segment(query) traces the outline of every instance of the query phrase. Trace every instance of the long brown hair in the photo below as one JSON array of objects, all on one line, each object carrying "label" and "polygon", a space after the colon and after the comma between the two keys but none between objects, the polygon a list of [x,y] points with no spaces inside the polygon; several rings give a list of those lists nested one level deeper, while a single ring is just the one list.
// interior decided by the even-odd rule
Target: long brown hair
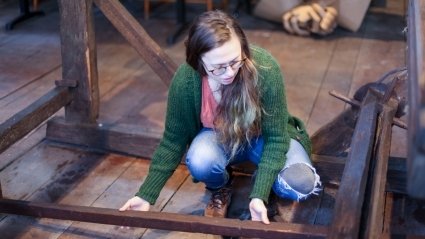
[{"label": "long brown hair", "polygon": [[258,73],[251,56],[250,48],[246,37],[242,29],[235,19],[222,11],[216,10],[203,13],[195,20],[189,31],[188,37],[186,41],[186,62],[203,76],[207,76],[202,60],[203,55],[211,50],[221,46],[235,36],[239,39],[241,45],[242,55],[242,59],[245,59],[245,63],[239,70],[232,84],[221,87],[221,100],[218,105],[217,112],[214,123],[219,140],[226,148],[232,157],[254,137],[259,135],[261,131],[260,123],[262,111],[260,101],[260,92],[258,88]]}]

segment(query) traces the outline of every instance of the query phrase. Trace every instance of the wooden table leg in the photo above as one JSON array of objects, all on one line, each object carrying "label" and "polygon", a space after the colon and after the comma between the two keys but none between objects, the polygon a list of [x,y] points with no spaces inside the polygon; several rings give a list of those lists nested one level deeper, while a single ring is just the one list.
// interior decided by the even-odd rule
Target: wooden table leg
[{"label": "wooden table leg", "polygon": [[170,45],[175,43],[177,41],[176,40],[184,30],[186,27],[186,9],[185,0],[176,0],[176,12],[177,24],[177,28],[175,32],[170,36],[167,39],[167,43]]}]

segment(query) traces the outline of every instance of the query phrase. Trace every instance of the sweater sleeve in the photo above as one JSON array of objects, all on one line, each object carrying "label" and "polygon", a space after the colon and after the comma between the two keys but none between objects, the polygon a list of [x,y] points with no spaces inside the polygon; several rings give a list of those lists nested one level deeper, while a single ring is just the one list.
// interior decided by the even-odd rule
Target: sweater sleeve
[{"label": "sweater sleeve", "polygon": [[190,129],[194,127],[189,124],[187,118],[188,113],[187,98],[188,89],[183,80],[187,79],[187,70],[180,66],[173,79],[169,89],[164,133],[160,143],[153,155],[148,174],[144,182],[136,195],[144,199],[150,203],[154,204],[166,182],[172,175],[179,164],[183,155],[184,155],[189,139]]},{"label": "sweater sleeve", "polygon": [[261,92],[261,102],[264,110],[262,118],[262,134],[264,141],[264,145],[262,157],[258,166],[256,179],[249,198],[259,198],[267,203],[271,188],[279,172],[283,167],[286,160],[286,154],[289,148],[290,138],[288,132],[287,125],[289,114],[287,108],[283,78],[280,67],[276,61],[269,53],[262,49],[257,48],[253,48],[253,51],[259,74],[259,81]]}]

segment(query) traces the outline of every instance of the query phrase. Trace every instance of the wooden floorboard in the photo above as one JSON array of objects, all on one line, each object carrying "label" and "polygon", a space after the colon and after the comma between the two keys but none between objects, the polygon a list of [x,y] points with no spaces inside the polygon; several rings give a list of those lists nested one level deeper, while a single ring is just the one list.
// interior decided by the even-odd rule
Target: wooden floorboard
[{"label": "wooden floorboard", "polygon": [[[134,159],[124,172],[100,194],[91,205],[96,207],[115,208],[122,206],[123,202],[122,197],[131,198],[134,194],[134,189],[139,187],[142,178],[146,175],[150,161]],[[107,225],[77,222],[73,222],[69,227],[59,238],[102,238],[106,237],[111,238],[139,238],[145,233],[146,229],[142,228],[131,228]],[[172,178],[168,182],[161,193],[156,204],[152,209],[154,211],[161,211],[173,196],[175,191],[180,188],[187,177],[188,173],[184,167],[180,166],[176,171]],[[104,175],[104,172],[100,171],[97,176],[101,177]],[[82,193],[86,190],[85,187],[81,187]]]},{"label": "wooden floorboard", "polygon": [[335,116],[343,111],[345,107],[345,103],[330,96],[329,93],[332,89],[341,93],[341,94],[348,95],[358,55],[364,33],[364,27],[361,27],[357,33],[352,33],[344,31],[340,31],[333,37],[336,45],[326,71],[326,75],[324,76],[311,111],[309,117],[308,126],[309,132],[314,132],[324,125],[332,120]]},{"label": "wooden floorboard", "polygon": [[[331,97],[327,92],[334,90],[351,97],[361,85],[376,80],[386,72],[405,64],[404,13],[404,1],[388,0],[388,7],[370,9],[359,31],[354,33],[339,28],[329,37],[296,37],[284,32],[280,24],[268,22],[241,12],[239,19],[250,41],[269,50],[275,57],[283,70],[286,86],[288,108],[290,112],[305,121],[310,135],[331,120],[347,107],[344,103]],[[146,175],[149,164],[148,160],[98,152],[92,152],[79,148],[66,148],[44,140],[45,128],[44,124],[0,155],[0,177],[3,195],[9,198],[113,208],[117,208],[135,193]],[[145,127],[163,128],[166,104],[167,88],[137,53],[113,27],[100,11],[96,9],[94,13],[101,101],[99,123],[139,124]],[[6,32],[2,26],[0,29],[0,123],[5,120],[51,89],[54,81],[61,78],[60,45],[58,22],[59,17],[56,1],[46,0],[41,2],[41,9],[47,12],[45,16],[32,19],[18,25],[15,30]],[[216,238],[218,236],[137,228],[125,228],[97,224],[3,215],[0,219],[0,230],[6,238]],[[202,184],[194,184],[183,164],[168,182],[152,210],[201,215],[209,196]],[[338,186],[325,184],[321,193],[307,201],[298,203],[279,200],[280,215],[273,220],[280,222],[302,223],[328,226],[332,221],[333,209]],[[175,63],[180,64],[185,60],[183,36],[172,46],[166,45],[166,38],[175,28],[174,10],[171,3],[157,5],[148,21],[143,20],[142,2],[127,0],[122,2]],[[416,230],[413,235],[425,235],[422,229],[415,229],[424,222],[419,213],[423,211],[423,205],[397,196],[391,200],[387,195],[389,203],[386,218],[389,231],[394,230],[400,234],[407,230]],[[228,216],[235,219],[247,211],[250,180],[250,175],[240,174],[235,181],[234,199]],[[399,140],[393,143],[391,156],[405,157],[405,131],[393,128],[393,136]],[[18,9],[14,0],[0,6],[0,27],[17,15]],[[189,21],[202,11],[202,7],[190,5],[188,17]],[[403,212],[405,204],[411,205]]]}]

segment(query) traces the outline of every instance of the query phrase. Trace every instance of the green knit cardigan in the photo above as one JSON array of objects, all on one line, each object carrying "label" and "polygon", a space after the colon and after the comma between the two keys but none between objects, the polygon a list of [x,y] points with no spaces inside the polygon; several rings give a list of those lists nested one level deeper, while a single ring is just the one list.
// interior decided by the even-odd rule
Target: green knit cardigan
[{"label": "green knit cardigan", "polygon": [[[249,197],[261,199],[267,203],[269,193],[279,171],[283,168],[289,146],[290,138],[298,140],[310,155],[311,151],[311,143],[303,123],[288,113],[285,94],[285,89],[281,70],[275,59],[265,50],[256,46],[251,46],[251,54],[259,74],[259,82],[262,106],[265,111],[261,120],[262,137],[264,138],[264,145],[262,157],[257,170],[256,179]],[[185,63],[179,67],[174,76],[169,90],[165,126],[163,137],[153,156],[148,175],[136,195],[153,204],[157,199],[161,190],[176,169],[191,142],[201,129],[202,125],[200,120],[201,106],[201,76],[191,67]]]}]

